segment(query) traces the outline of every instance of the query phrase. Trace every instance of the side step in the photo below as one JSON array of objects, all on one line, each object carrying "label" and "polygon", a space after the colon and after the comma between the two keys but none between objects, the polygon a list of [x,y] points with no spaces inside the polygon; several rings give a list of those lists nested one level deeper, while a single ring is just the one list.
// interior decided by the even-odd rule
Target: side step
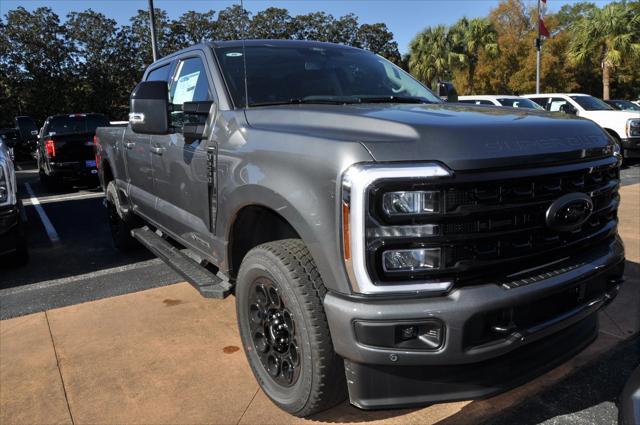
[{"label": "side step", "polygon": [[232,285],[227,281],[219,277],[199,264],[154,232],[145,226],[131,231],[132,236],[183,277],[193,286],[198,290],[203,297],[208,298],[224,299],[231,293]]}]

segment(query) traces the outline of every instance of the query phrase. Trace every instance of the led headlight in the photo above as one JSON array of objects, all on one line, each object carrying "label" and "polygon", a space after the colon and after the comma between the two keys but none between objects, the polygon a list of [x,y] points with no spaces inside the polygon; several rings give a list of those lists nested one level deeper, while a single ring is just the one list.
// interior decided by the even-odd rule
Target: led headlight
[{"label": "led headlight", "polygon": [[421,248],[417,249],[391,250],[383,252],[383,267],[385,271],[393,272],[394,271],[422,271],[436,269],[440,268],[440,258],[441,248]]},{"label": "led headlight", "polygon": [[626,129],[628,138],[629,137],[640,137],[640,119],[628,119]]},{"label": "led headlight", "polygon": [[397,192],[388,192],[383,195],[383,210],[389,216],[412,214],[440,213],[440,195],[438,191],[399,191]]}]

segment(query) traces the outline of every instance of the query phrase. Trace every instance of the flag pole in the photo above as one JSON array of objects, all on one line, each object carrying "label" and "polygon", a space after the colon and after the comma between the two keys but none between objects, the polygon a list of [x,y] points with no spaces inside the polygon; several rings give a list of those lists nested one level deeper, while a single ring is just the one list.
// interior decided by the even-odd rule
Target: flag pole
[{"label": "flag pole", "polygon": [[540,27],[540,11],[541,13],[540,2],[542,0],[538,0],[538,36],[536,39],[537,58],[536,63],[536,94],[540,94],[540,77],[541,55],[541,49],[542,45]]}]

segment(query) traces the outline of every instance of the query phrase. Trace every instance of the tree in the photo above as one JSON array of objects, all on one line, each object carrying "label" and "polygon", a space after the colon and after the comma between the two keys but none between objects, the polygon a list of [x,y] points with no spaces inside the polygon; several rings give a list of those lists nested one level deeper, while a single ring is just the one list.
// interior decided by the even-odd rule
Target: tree
[{"label": "tree", "polygon": [[179,39],[181,44],[185,47],[205,41],[211,41],[216,39],[217,35],[217,27],[215,18],[215,11],[211,10],[204,12],[188,11],[180,16],[178,20],[172,22],[172,32],[176,32],[180,34],[174,34],[175,38]]},{"label": "tree", "polygon": [[300,40],[331,41],[331,29],[334,24],[334,20],[333,16],[324,12],[315,12],[302,15],[295,16],[292,38]]},{"label": "tree", "polygon": [[220,40],[239,40],[247,37],[250,23],[250,13],[239,5],[232,5],[219,12],[216,23],[217,29],[217,38]]},{"label": "tree", "polygon": [[293,19],[289,14],[287,9],[272,7],[266,9],[255,14],[249,27],[249,37],[257,39],[290,39],[293,32]]},{"label": "tree", "polygon": [[631,7],[626,2],[609,4],[600,9],[595,9],[584,18],[579,20],[570,27],[572,38],[569,47],[569,59],[578,64],[585,63],[593,54],[600,61],[602,70],[603,98],[607,101],[610,97],[610,87],[611,75],[615,69],[624,64],[635,63],[640,59],[640,15],[633,12]]},{"label": "tree", "polygon": [[71,50],[65,41],[66,33],[58,17],[50,8],[42,7],[30,12],[21,6],[6,13],[0,37],[1,52],[0,63],[3,71],[0,83],[3,93],[2,118],[4,125],[11,124],[16,114],[28,114],[41,121],[53,112],[68,109],[72,99],[71,92],[74,82],[70,74],[72,61]]},{"label": "tree", "polygon": [[474,79],[477,66],[480,59],[480,53],[484,51],[488,58],[494,58],[498,54],[497,33],[492,23],[488,19],[482,18],[477,18],[469,20],[466,18],[462,18],[450,29],[450,36],[453,46],[453,51],[457,56],[457,60],[466,69],[467,77],[466,91],[468,95],[474,93]]},{"label": "tree", "polygon": [[439,81],[449,80],[452,74],[451,72],[459,58],[452,52],[452,41],[445,26],[440,25],[435,27],[429,27],[418,34],[410,43],[410,47],[409,70],[415,77],[432,87]]},{"label": "tree", "polygon": [[393,39],[393,35],[384,23],[379,23],[375,24],[364,24],[359,27],[356,34],[356,46],[369,50],[397,64],[401,64],[401,57],[399,52],[397,43]]}]

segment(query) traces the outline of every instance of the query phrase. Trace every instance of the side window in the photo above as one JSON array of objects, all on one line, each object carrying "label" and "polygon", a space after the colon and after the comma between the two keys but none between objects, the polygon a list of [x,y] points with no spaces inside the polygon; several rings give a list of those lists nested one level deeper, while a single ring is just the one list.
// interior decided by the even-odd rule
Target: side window
[{"label": "side window", "polygon": [[182,106],[184,102],[201,101],[205,101],[212,100],[211,90],[209,84],[206,73],[205,66],[201,58],[195,57],[180,62],[172,83],[170,91],[170,101],[172,105],[171,120],[171,125],[178,128],[182,127],[183,119]]},{"label": "side window", "polygon": [[162,66],[151,71],[148,75],[146,81],[169,81],[171,65],[169,62],[169,64]]},{"label": "side window", "polygon": [[568,101],[562,98],[552,98],[549,107],[549,111],[553,112],[557,112],[561,111],[561,108],[568,103]]},{"label": "side window", "polygon": [[542,107],[546,109],[549,98],[532,98],[529,100],[531,100],[536,103]]}]

